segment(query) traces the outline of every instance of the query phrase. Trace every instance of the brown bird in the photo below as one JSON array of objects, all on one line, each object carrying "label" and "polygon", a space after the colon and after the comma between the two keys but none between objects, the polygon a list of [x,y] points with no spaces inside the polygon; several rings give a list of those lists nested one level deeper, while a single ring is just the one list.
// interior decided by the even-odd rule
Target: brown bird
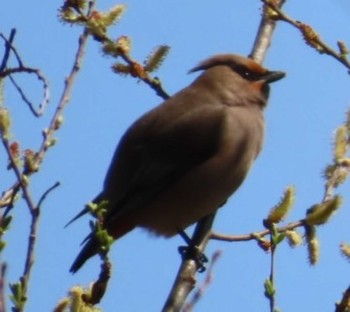
[{"label": "brown bird", "polygon": [[[109,202],[103,226],[114,239],[118,239],[136,227],[142,227],[158,235],[169,237],[173,236],[203,217],[216,211],[241,184],[262,147],[264,130],[263,110],[266,105],[269,93],[269,84],[284,77],[285,73],[278,71],[269,71],[250,59],[232,54],[224,54],[214,56],[202,62],[189,72],[204,71],[193,83],[141,117],[128,129],[119,142],[105,179],[103,190],[92,202],[97,204],[104,200]],[[86,260],[98,252],[98,240],[91,234],[69,271],[77,272]],[[71,221],[86,213],[86,208]]]}]

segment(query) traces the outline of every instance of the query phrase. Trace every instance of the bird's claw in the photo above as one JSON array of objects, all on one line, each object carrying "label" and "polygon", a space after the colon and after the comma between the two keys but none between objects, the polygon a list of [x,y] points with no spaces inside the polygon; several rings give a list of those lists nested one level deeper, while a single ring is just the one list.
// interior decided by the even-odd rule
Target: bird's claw
[{"label": "bird's claw", "polygon": [[208,263],[208,259],[206,255],[199,250],[197,246],[181,246],[177,248],[183,260],[186,260],[191,259],[195,261],[197,266],[197,270],[200,274],[206,270],[205,263]]}]

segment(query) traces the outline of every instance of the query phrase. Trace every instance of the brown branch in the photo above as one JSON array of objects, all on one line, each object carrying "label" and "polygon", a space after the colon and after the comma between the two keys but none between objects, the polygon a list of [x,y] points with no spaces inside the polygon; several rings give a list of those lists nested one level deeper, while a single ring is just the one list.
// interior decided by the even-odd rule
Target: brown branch
[{"label": "brown branch", "polygon": [[[25,201],[29,209],[31,216],[31,220],[29,236],[27,248],[26,258],[23,273],[20,279],[21,286],[22,290],[22,298],[20,299],[23,303],[23,307],[26,301],[25,299],[27,295],[28,290],[28,286],[31,274],[31,270],[34,262],[34,252],[36,240],[38,224],[39,216],[39,207],[35,205],[30,192],[29,188],[29,184],[28,177],[23,174],[22,173],[12,153],[9,145],[8,140],[4,135],[1,139],[10,161],[11,167],[15,174],[18,182],[18,185],[22,192]],[[19,312],[23,311],[23,308],[15,307],[13,309],[14,312]]]},{"label": "brown branch", "polygon": [[[11,50],[14,54],[18,63],[18,67],[23,67],[23,64],[20,56],[16,49],[12,44],[14,37],[16,33],[16,29],[12,29],[8,40],[2,33],[0,33],[0,37],[5,41],[6,45],[6,49],[8,52],[8,54]],[[6,52],[5,55],[3,59],[2,66],[0,67],[2,72],[5,68],[6,68],[8,59],[8,57],[6,57]]]},{"label": "brown branch", "polygon": [[[44,158],[46,152],[51,145],[54,132],[59,128],[60,120],[63,110],[68,103],[74,81],[76,76],[79,71],[81,62],[83,57],[87,41],[88,35],[86,29],[79,39],[78,48],[72,69],[66,81],[65,87],[63,91],[62,96],[48,129],[46,130],[42,144],[35,156],[32,164],[29,168],[24,166],[23,170],[17,162],[13,154],[6,134],[2,132],[1,140],[9,158],[10,168],[14,171],[17,181],[15,185],[2,196],[7,204],[7,213],[12,205],[16,194],[20,188],[31,215],[31,221],[26,256],[23,273],[20,278],[21,298],[17,298],[21,304],[13,308],[13,312],[19,312],[23,311],[27,299],[28,287],[34,261],[34,253],[36,242],[40,208],[45,198],[59,184],[57,183],[44,192],[37,204],[34,203],[29,188],[29,177],[38,170]],[[38,111],[36,111],[19,86],[15,83],[16,88],[22,96],[22,98],[29,106],[34,114],[37,116],[41,114],[48,100],[48,84],[46,79],[39,70],[24,66],[16,52],[16,55],[20,64],[17,68],[7,68],[5,63],[4,70],[0,73],[0,77],[5,77],[17,73],[27,73],[34,74],[44,83],[44,101],[40,106]],[[12,44],[8,44],[10,49],[14,51]]]},{"label": "brown branch", "polygon": [[35,209],[36,211],[35,205],[31,197],[28,187],[28,177],[23,174],[22,174],[21,170],[16,161],[11,151],[11,150],[7,137],[3,136],[1,138],[2,143],[9,158],[11,168],[14,172],[15,173],[18,185],[17,184],[13,187],[15,188],[19,187],[22,190],[24,199],[25,199],[28,205],[28,207],[32,215],[36,214]]},{"label": "brown branch", "polygon": [[43,202],[49,194],[50,193],[56,188],[59,186],[60,186],[60,182],[55,182],[52,186],[45,191],[40,198],[37,205],[37,207],[39,210]]},{"label": "brown branch", "polygon": [[[184,257],[184,258],[180,267],[172,288],[170,292],[163,308],[161,312],[175,312],[180,310],[189,294],[195,286],[196,281],[195,278],[195,274],[199,268],[199,263],[192,257]],[[215,217],[215,213],[209,216],[204,218],[197,223],[194,233],[192,237],[192,244],[198,248],[197,250],[199,254],[200,253],[204,252],[206,246],[209,240],[210,230]]]},{"label": "brown branch", "polygon": [[188,312],[192,311],[194,307],[199,301],[203,296],[205,292],[211,284],[213,280],[213,270],[215,265],[220,257],[222,253],[219,249],[213,255],[211,259],[211,261],[207,271],[205,279],[201,286],[200,286],[194,294],[191,300],[185,305],[183,310],[181,311],[184,312]]},{"label": "brown branch", "polygon": [[79,45],[71,71],[68,77],[65,81],[65,86],[61,96],[60,100],[53,117],[49,125],[44,134],[43,141],[40,148],[35,157],[35,167],[38,168],[42,162],[46,153],[48,149],[51,145],[50,142],[53,138],[54,133],[58,128],[59,119],[61,118],[63,111],[69,102],[75,80],[77,75],[80,70],[82,61],[86,46],[88,37],[89,35],[87,30],[85,29],[83,33],[79,39]]},{"label": "brown branch", "polygon": [[5,50],[3,59],[0,66],[0,74],[6,67],[9,59],[11,48],[12,50],[12,43],[14,39],[16,33],[16,29],[12,29],[9,36],[9,39],[8,39],[1,33],[0,32],[0,36],[5,42]]},{"label": "brown branch", "polygon": [[[0,37],[4,39],[6,43],[6,49],[4,57],[2,63],[0,73],[0,78],[4,78],[8,76],[15,87],[21,96],[23,101],[27,104],[32,113],[37,117],[41,116],[44,112],[49,101],[50,95],[49,87],[49,83],[47,79],[42,72],[38,69],[28,67],[24,65],[17,51],[12,44],[14,38],[13,37],[8,40],[6,38],[3,34],[0,33]],[[10,74],[23,73],[33,74],[42,82],[44,94],[38,110],[34,108],[34,104],[29,100],[25,93],[20,86],[19,86]],[[13,51],[16,57],[18,63],[18,67],[12,68],[7,68],[7,63],[9,56],[10,51]],[[11,35],[15,35],[11,31]]]},{"label": "brown branch", "polygon": [[[264,12],[263,14],[258,31],[257,35],[254,42],[252,50],[249,56],[251,58],[258,63],[262,63],[265,58],[267,51],[271,44],[272,37],[276,24],[276,22],[268,17]],[[284,4],[285,0],[275,0],[276,7],[280,7]]]},{"label": "brown branch", "polygon": [[33,114],[34,116],[38,117],[42,116],[50,99],[50,91],[48,81],[43,75],[40,71],[39,69],[33,69],[35,74],[41,82],[42,80],[44,93],[43,98],[40,104],[38,109],[34,109],[34,104],[29,100],[22,89],[17,83],[11,75],[9,76],[12,83],[15,87],[21,96],[23,101],[27,104],[30,110]]},{"label": "brown branch", "polygon": [[[348,69],[350,70],[350,62],[345,56],[342,51],[337,52],[324,42],[314,30],[308,25],[299,21],[293,19],[283,12],[278,5],[274,1],[270,0],[260,0],[274,12],[273,18],[276,20],[280,20],[286,22],[299,30],[304,38],[307,44],[315,49],[320,53],[326,54],[332,57],[338,61],[342,64]],[[341,45],[342,47],[343,43],[339,41],[338,45],[341,51],[342,50]]]},{"label": "brown branch", "polygon": [[[145,71],[143,71],[143,75],[136,78],[138,78],[151,87],[156,93],[159,96],[165,100],[169,98],[170,96],[163,88],[159,79],[157,78],[153,78]],[[125,62],[130,66],[135,66],[135,64],[139,64],[134,60],[126,53],[121,53],[120,55]]]},{"label": "brown branch", "polygon": [[[81,63],[87,42],[88,35],[86,29],[79,39],[79,45],[75,60],[71,72],[66,81],[65,87],[58,106],[50,124],[38,153],[36,154],[34,167],[39,168],[39,167],[43,160],[46,152],[49,146],[48,142],[53,138],[53,134],[57,129],[57,122],[69,100],[73,85],[78,72],[79,72]],[[22,187],[24,197],[32,213],[32,223],[31,221],[29,240],[27,254],[24,272],[21,281],[23,288],[23,293],[25,297],[28,289],[28,283],[30,276],[32,266],[34,262],[34,250],[38,225],[39,209],[39,204],[35,207],[30,199],[29,193],[27,187]],[[39,201],[40,204],[50,190],[57,186],[55,185],[44,193]],[[19,310],[14,312],[21,312]]]},{"label": "brown branch", "polygon": [[[217,240],[229,242],[240,242],[254,240],[259,242],[261,238],[270,234],[270,230],[269,229],[265,229],[258,232],[250,233],[249,234],[233,235],[223,234],[212,232],[210,236],[210,239],[215,240]],[[278,233],[283,233],[287,231],[296,229],[296,228],[304,226],[304,220],[300,220],[298,221],[292,222],[283,227],[280,227],[276,229]]]}]

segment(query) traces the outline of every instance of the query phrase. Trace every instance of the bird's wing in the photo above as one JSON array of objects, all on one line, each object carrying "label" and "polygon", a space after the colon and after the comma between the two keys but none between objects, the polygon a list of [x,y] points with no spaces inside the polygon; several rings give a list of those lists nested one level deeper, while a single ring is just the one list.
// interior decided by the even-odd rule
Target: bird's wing
[{"label": "bird's wing", "polygon": [[204,162],[214,155],[220,140],[221,128],[225,114],[223,105],[207,105],[199,100],[206,100],[196,95],[193,102],[188,102],[190,96],[184,93],[187,103],[182,102],[182,93],[174,97],[142,117],[126,132],[117,149],[107,174],[101,198],[105,197],[112,205],[106,219],[117,217],[150,200],[179,179],[192,168]]}]

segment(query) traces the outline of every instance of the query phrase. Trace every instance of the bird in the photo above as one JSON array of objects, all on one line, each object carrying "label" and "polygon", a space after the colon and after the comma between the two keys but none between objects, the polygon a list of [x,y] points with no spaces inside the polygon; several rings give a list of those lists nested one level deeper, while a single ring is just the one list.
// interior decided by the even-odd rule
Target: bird
[{"label": "bird", "polygon": [[[156,236],[170,237],[174,236],[202,218],[215,212],[241,185],[262,148],[265,124],[263,114],[269,95],[269,84],[284,77],[285,73],[281,71],[270,71],[249,58],[235,54],[217,54],[203,61],[189,71],[189,73],[202,72],[192,83],[139,118],[129,127],[119,142],[106,175],[101,193],[91,201],[95,204],[107,203],[106,211],[103,221],[103,227],[115,241],[136,228],[144,228]],[[70,268],[71,273],[77,272],[88,259],[99,252],[99,242],[91,233],[84,242],[82,249]],[[87,212],[85,207],[70,223]]]}]

